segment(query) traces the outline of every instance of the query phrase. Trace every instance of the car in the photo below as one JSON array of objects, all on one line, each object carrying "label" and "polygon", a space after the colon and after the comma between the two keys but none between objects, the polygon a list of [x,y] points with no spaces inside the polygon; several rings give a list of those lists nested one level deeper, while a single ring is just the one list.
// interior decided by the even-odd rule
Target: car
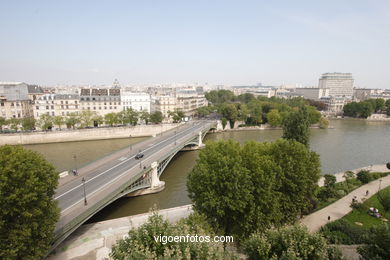
[{"label": "car", "polygon": [[136,160],[140,159],[144,157],[144,154],[142,153],[138,153],[135,157]]}]

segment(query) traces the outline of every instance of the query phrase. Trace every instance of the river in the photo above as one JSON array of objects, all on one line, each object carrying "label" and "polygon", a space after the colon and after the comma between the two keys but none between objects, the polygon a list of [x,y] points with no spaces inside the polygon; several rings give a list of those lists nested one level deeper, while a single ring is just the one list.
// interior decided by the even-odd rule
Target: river
[{"label": "river", "polygon": [[[310,147],[321,156],[322,173],[334,173],[366,166],[372,164],[382,164],[390,161],[390,122],[371,122],[363,120],[331,120],[332,129],[311,129]],[[154,205],[161,209],[179,206],[191,203],[187,195],[186,186],[186,177],[196,162],[198,151],[191,151],[178,153],[168,166],[161,177],[166,184],[165,190],[159,193],[132,198],[123,198],[118,200],[105,208],[93,217],[89,222],[94,222],[132,215],[146,212]],[[134,138],[132,139],[118,139],[50,144],[28,145],[24,147],[41,152],[50,161],[56,166],[57,170],[61,171],[73,168],[76,163],[80,166],[97,159],[104,155],[127,146],[131,143],[142,141],[146,138]],[[205,141],[225,139],[234,139],[242,143],[249,140],[254,140],[262,142],[274,140],[281,137],[282,130],[259,130],[257,131],[241,131],[217,133],[211,133],[206,136]],[[76,153],[76,161],[72,157]]]}]

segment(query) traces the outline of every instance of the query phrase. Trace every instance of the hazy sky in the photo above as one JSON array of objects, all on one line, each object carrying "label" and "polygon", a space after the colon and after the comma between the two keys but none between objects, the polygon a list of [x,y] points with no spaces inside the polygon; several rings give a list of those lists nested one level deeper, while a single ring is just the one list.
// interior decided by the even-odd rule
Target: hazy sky
[{"label": "hazy sky", "polygon": [[245,1],[187,0],[173,1],[166,0],[112,1],[34,1],[0,0],[0,81],[21,81],[38,84],[111,84],[116,77],[122,83],[130,84],[171,83],[250,84],[262,83],[268,85],[293,84],[316,85],[321,74],[327,72],[353,72],[356,87],[390,88],[390,0],[372,0],[276,1]]}]

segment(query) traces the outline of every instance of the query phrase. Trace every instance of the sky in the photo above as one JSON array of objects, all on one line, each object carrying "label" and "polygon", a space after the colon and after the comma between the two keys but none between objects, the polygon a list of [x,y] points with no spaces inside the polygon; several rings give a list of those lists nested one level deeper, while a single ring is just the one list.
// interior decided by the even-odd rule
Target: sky
[{"label": "sky", "polygon": [[111,84],[115,79],[124,84],[188,83],[238,85],[261,83],[265,85],[298,84],[305,86],[317,86],[319,77],[326,72],[353,72],[356,87],[381,88],[390,88],[390,0],[363,0],[284,1],[208,0],[152,1],[148,0],[130,1],[72,1],[0,0],[0,81],[22,81],[27,83],[45,85],[68,84]]}]

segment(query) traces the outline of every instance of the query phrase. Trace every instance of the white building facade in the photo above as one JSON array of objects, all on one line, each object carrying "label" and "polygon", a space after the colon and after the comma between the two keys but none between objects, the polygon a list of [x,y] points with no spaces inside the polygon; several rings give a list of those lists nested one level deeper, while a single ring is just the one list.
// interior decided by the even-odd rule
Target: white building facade
[{"label": "white building facade", "polygon": [[340,97],[338,96],[351,97],[352,99],[353,93],[353,88],[354,80],[351,73],[339,73],[335,72],[337,73],[324,73],[319,80],[319,88],[322,89],[329,89],[329,95],[331,96]]},{"label": "white building facade", "polygon": [[125,110],[131,108],[137,111],[142,112],[140,111],[145,111],[149,113],[151,112],[151,98],[149,94],[147,93],[128,92],[122,91],[121,96],[121,101],[122,109]]}]

